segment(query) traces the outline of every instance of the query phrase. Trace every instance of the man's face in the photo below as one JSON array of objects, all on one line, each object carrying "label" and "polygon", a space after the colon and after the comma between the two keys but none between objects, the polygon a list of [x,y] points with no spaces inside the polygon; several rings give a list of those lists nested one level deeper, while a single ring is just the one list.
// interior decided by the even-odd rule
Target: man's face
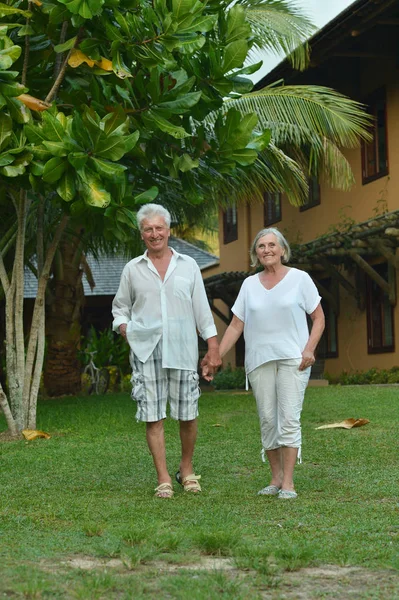
[{"label": "man's face", "polygon": [[147,248],[150,252],[153,251],[159,252],[167,248],[168,244],[168,239],[170,235],[170,230],[167,226],[164,217],[155,214],[154,216],[144,219],[142,223],[141,236]]}]

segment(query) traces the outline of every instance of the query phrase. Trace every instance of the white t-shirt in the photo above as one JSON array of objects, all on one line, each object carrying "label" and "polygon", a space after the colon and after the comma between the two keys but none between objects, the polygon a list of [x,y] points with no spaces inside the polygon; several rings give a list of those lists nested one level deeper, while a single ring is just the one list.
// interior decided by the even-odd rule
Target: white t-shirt
[{"label": "white t-shirt", "polygon": [[245,353],[245,368],[247,374],[259,366],[270,361],[288,358],[301,358],[303,350],[309,338],[309,332],[306,315],[312,313],[320,303],[321,298],[315,285],[309,275],[305,272],[291,267],[282,280],[269,291],[262,284],[257,273],[244,280],[238,296],[232,308],[232,312],[244,323]]}]

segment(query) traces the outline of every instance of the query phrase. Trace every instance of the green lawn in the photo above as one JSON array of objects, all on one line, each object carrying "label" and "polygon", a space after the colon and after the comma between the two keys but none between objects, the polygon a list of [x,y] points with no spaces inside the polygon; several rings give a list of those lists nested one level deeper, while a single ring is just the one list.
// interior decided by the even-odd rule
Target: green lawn
[{"label": "green lawn", "polygon": [[[156,482],[151,458],[146,447],[144,425],[135,423],[135,405],[126,394],[41,401],[37,427],[51,433],[51,439],[0,443],[0,598],[174,598],[183,599],[243,598],[298,598],[294,580],[288,585],[286,577],[304,567],[319,568],[326,565],[342,566],[341,574],[349,567],[360,567],[359,574],[370,573],[370,585],[364,584],[356,596],[339,596],[336,589],[316,583],[310,587],[305,598],[399,598],[399,502],[398,485],[399,389],[394,387],[336,387],[308,389],[303,414],[303,464],[296,468],[296,486],[300,497],[295,501],[281,501],[255,493],[268,482],[268,469],[260,461],[259,427],[253,396],[242,393],[204,393],[200,401],[199,435],[195,463],[196,472],[202,474],[202,495],[184,495],[177,483],[172,501],[152,498]],[[178,425],[169,419],[166,423],[168,460],[172,474],[179,464]],[[371,423],[358,429],[315,430],[317,426],[349,417],[368,418]],[[200,565],[214,565],[209,569],[197,570]],[[0,415],[0,432],[6,424]]]}]

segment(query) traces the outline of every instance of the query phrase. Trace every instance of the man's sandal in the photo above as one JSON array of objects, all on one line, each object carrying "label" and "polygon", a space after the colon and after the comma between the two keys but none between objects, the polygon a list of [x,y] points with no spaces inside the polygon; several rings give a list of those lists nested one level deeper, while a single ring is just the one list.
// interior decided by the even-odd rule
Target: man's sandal
[{"label": "man's sandal", "polygon": [[175,476],[178,483],[183,486],[185,492],[197,493],[202,491],[199,482],[198,482],[201,477],[200,475],[191,474],[187,476],[182,479],[181,476],[180,471],[178,471]]},{"label": "man's sandal", "polygon": [[160,485],[155,488],[155,492],[154,496],[158,498],[172,498],[174,493],[172,486],[170,483],[161,483]]}]

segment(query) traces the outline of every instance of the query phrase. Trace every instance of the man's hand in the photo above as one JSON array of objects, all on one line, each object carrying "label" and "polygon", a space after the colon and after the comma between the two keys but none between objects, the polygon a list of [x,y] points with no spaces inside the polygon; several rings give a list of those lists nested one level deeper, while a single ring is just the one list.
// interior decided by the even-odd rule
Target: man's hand
[{"label": "man's hand", "polygon": [[127,338],[126,332],[127,326],[127,325],[128,324],[124,323],[119,326],[119,331],[122,336],[126,341]]},{"label": "man's hand", "polygon": [[310,351],[305,349],[302,353],[302,361],[299,367],[299,370],[302,371],[309,367],[311,367],[315,362],[315,358],[314,353]]},{"label": "man's hand", "polygon": [[222,363],[218,347],[211,347],[201,362],[202,372],[202,376],[205,380],[209,381],[213,380],[214,373],[218,370]]}]

